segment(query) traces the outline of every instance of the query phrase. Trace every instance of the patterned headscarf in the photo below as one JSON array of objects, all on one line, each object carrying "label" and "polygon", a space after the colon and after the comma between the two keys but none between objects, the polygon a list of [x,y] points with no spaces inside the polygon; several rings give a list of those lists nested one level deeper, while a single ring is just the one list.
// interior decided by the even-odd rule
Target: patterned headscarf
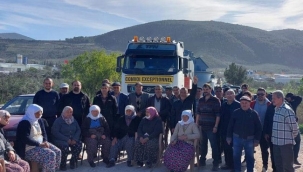
[{"label": "patterned headscarf", "polygon": [[[183,111],[181,116],[182,120],[180,121],[178,122],[182,125],[189,124],[194,122],[194,119],[193,119],[191,110],[185,110]],[[182,116],[183,117],[184,116],[188,116],[189,118],[186,122],[184,121],[183,120]]]},{"label": "patterned headscarf", "polygon": [[71,109],[73,108],[69,106],[65,106],[62,112],[61,116],[65,122],[69,125],[73,123],[74,121],[74,117],[73,116],[69,117],[70,118],[65,117],[65,113],[70,109]]},{"label": "patterned headscarf", "polygon": [[145,117],[146,119],[153,120],[154,118],[159,116],[158,112],[157,111],[154,107],[149,107],[145,109],[149,112],[150,116],[151,117]]},{"label": "patterned headscarf", "polygon": [[29,105],[22,120],[26,120],[30,122],[32,125],[37,124],[38,124],[38,120],[42,117],[41,116],[38,118],[36,118],[35,113],[39,111],[42,111],[43,114],[43,108],[40,106],[36,104],[32,104],[30,105]]},{"label": "patterned headscarf", "polygon": [[[94,120],[98,119],[102,117],[102,114],[100,113],[101,111],[100,107],[97,105],[93,105],[89,108],[89,112],[91,112],[86,116],[92,119],[93,120]],[[94,111],[92,110],[97,110],[99,113],[96,117],[92,115],[91,111]]]}]

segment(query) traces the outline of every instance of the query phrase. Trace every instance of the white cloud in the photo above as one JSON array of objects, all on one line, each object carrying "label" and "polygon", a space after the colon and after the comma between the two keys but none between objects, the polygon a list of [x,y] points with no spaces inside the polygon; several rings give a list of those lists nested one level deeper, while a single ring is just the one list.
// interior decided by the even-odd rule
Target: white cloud
[{"label": "white cloud", "polygon": [[93,30],[100,30],[101,33],[142,23],[154,21],[171,19],[180,20],[208,21],[213,20],[245,25],[267,30],[291,28],[303,30],[303,9],[302,0],[247,0],[243,1],[235,0],[189,0],[154,0],[150,1],[124,0],[111,0],[107,1],[101,0],[46,0],[42,2],[39,0],[28,0],[25,2],[21,0],[12,1],[4,0],[0,5],[0,29],[5,30],[13,29],[28,30],[34,25],[51,28],[67,28],[66,30],[74,28],[84,28],[88,31]]},{"label": "white cloud", "polygon": [[288,25],[286,21],[288,17],[296,17],[303,13],[303,9],[302,0],[286,0],[281,3],[277,1],[267,1],[267,6],[261,1],[237,1],[193,0],[189,1],[181,0],[168,0],[162,1],[158,0],[148,1],[142,1],[130,0],[126,1],[114,0],[109,1],[91,0],[63,0],[68,4],[86,8],[92,10],[100,11],[126,18],[143,23],[157,20],[176,19],[181,19],[201,21],[206,20],[218,20],[224,16],[232,13],[234,16],[230,17],[227,22],[232,22],[237,24],[241,24],[268,30],[286,28],[291,27],[302,30],[302,25]]},{"label": "white cloud", "polygon": [[118,27],[106,23],[101,20],[100,14],[96,13],[92,11],[80,11],[69,8],[63,4],[60,4],[55,8],[51,6],[55,4],[45,4],[45,6],[28,6],[23,4],[17,3],[2,3],[0,6],[0,11],[5,12],[6,15],[2,16],[2,20],[0,22],[5,25],[22,28],[31,27],[29,26],[34,24],[41,25],[45,25],[57,27],[78,27],[80,26],[89,28],[98,29],[110,30],[117,29]]}]

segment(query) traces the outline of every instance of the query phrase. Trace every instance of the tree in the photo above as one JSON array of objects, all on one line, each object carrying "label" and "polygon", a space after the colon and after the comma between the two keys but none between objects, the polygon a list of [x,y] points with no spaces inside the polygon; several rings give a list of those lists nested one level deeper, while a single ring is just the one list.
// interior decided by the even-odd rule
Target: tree
[{"label": "tree", "polygon": [[303,77],[300,81],[298,89],[298,95],[299,95],[303,96]]},{"label": "tree", "polygon": [[120,74],[115,71],[116,67],[116,57],[119,56],[117,53],[113,53],[107,54],[104,49],[101,51],[85,52],[69,62],[69,63],[62,66],[62,72],[61,77],[65,78],[71,82],[74,80],[79,80],[82,84],[83,89],[88,95],[90,97],[94,96],[96,92],[100,89],[103,79],[108,79],[112,81],[120,81],[121,77]]},{"label": "tree", "polygon": [[227,82],[234,85],[239,85],[243,83],[247,78],[247,73],[246,69],[242,66],[239,66],[234,63],[231,63],[228,68],[226,68],[224,72],[224,76]]}]

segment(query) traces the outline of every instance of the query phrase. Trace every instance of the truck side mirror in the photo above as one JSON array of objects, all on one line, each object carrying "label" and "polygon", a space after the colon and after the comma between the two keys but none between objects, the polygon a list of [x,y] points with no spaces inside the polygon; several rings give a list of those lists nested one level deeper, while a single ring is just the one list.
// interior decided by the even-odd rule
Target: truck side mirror
[{"label": "truck side mirror", "polygon": [[121,64],[122,58],[124,58],[123,54],[122,56],[117,57],[116,71],[117,72],[121,72]]}]

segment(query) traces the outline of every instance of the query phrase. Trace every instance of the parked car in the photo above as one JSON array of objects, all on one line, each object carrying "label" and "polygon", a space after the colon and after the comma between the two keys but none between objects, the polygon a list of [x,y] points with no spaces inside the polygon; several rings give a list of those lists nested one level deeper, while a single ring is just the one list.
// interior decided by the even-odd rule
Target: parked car
[{"label": "parked car", "polygon": [[9,101],[0,108],[3,110],[7,110],[11,115],[11,117],[8,125],[4,127],[4,134],[8,141],[15,141],[16,135],[16,131],[18,124],[21,120],[22,119],[24,114],[25,114],[25,111],[29,105],[33,103],[34,94],[26,94],[24,95],[20,95],[15,97]]}]

